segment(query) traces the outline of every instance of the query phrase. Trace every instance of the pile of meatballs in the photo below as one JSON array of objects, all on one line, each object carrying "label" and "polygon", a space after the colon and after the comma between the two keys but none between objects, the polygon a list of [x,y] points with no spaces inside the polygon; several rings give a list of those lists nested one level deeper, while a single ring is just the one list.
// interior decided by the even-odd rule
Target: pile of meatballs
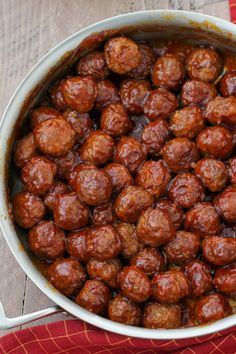
[{"label": "pile of meatballs", "polygon": [[236,141],[236,71],[227,67],[225,56],[212,47],[195,46],[171,41],[162,42],[138,43],[125,36],[117,36],[108,40],[100,50],[93,51],[80,58],[69,74],[53,84],[48,93],[48,99],[30,112],[27,122],[30,131],[16,142],[13,154],[14,162],[21,176],[22,190],[12,197],[12,213],[14,221],[19,227],[27,230],[29,248],[43,265],[43,273],[54,287],[87,310],[124,324],[149,328],[179,328],[215,321],[233,313],[232,301],[236,296],[236,160],[233,153]]}]

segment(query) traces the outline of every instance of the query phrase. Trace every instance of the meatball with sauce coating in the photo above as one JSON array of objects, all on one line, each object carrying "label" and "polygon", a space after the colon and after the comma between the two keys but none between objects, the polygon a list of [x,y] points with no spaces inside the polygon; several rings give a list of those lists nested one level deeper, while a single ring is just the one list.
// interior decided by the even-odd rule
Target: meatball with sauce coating
[{"label": "meatball with sauce coating", "polygon": [[210,267],[204,262],[196,259],[188,262],[183,265],[182,270],[187,277],[190,285],[190,292],[192,296],[197,297],[201,296],[205,293],[211,290],[212,284],[212,279],[210,271]]},{"label": "meatball with sauce coating", "polygon": [[95,101],[95,105],[96,109],[100,111],[109,104],[120,101],[117,88],[112,81],[108,80],[101,80],[97,82],[97,96]]},{"label": "meatball with sauce coating", "polygon": [[118,137],[124,135],[126,135],[131,128],[132,124],[124,108],[121,103],[117,102],[108,105],[103,109],[101,113],[100,124],[101,129],[108,133],[109,134],[114,137]]},{"label": "meatball with sauce coating", "polygon": [[76,134],[75,139],[77,143],[83,143],[85,139],[89,136],[94,129],[94,125],[93,122],[88,113],[79,113],[74,110],[70,110],[68,109],[62,114],[65,119],[71,126],[74,130]]},{"label": "meatball with sauce coating", "polygon": [[181,92],[181,101],[183,105],[184,106],[193,105],[191,104],[200,105],[198,106],[203,107],[218,94],[214,86],[209,83],[196,80],[188,80],[183,84]]},{"label": "meatball with sauce coating", "polygon": [[103,261],[92,258],[91,258],[86,265],[87,272],[91,279],[97,279],[102,281],[109,286],[113,288],[117,288],[118,287],[117,278],[118,273],[122,270],[122,266],[120,260],[116,258],[112,258],[104,260]]},{"label": "meatball with sauce coating", "polygon": [[181,309],[179,305],[173,304],[161,304],[157,302],[151,302],[146,304],[144,308],[142,321],[144,328],[159,329],[157,328],[172,329],[177,328],[181,326]]},{"label": "meatball with sauce coating", "polygon": [[145,44],[138,44],[138,47],[141,55],[139,65],[135,68],[128,72],[127,74],[129,77],[133,77],[137,79],[143,79],[148,78],[151,74],[151,70],[156,60],[156,56],[154,51],[153,50],[149,45]]},{"label": "meatball with sauce coating", "polygon": [[124,166],[120,164],[116,163],[112,163],[105,166],[104,171],[110,176],[112,181],[113,191],[115,193],[120,193],[123,188],[134,184],[134,181],[128,169]]},{"label": "meatball with sauce coating", "polygon": [[147,248],[140,249],[138,253],[134,255],[130,261],[130,265],[139,267],[141,269],[145,272],[148,277],[152,277],[157,273],[161,272],[164,268],[165,264],[164,259],[161,253],[155,248],[149,247],[145,247]]},{"label": "meatball with sauce coating", "polygon": [[236,96],[236,71],[234,70],[230,71],[226,71],[226,72],[223,76],[220,81],[220,90],[221,94],[225,97],[233,95],[234,96]]},{"label": "meatball with sauce coating", "polygon": [[66,242],[66,246],[68,254],[72,257],[76,258],[80,261],[85,263],[89,261],[90,258],[87,251],[86,242],[87,235],[89,231],[89,228],[85,228],[78,231],[73,231],[68,234],[67,233]]},{"label": "meatball with sauce coating", "polygon": [[122,82],[119,93],[121,98],[122,103],[124,107],[130,114],[141,115],[143,112],[143,105],[151,89],[150,83],[146,80],[129,79]]},{"label": "meatball with sauce coating", "polygon": [[229,185],[224,191],[217,195],[214,199],[214,205],[219,215],[227,222],[231,223],[235,223],[236,221],[236,186],[234,185]]},{"label": "meatball with sauce coating", "polygon": [[58,181],[52,185],[52,186],[44,197],[44,203],[48,209],[49,209],[52,213],[57,204],[59,199],[59,196],[69,193],[69,189],[67,185],[65,183]]},{"label": "meatball with sauce coating", "polygon": [[37,150],[35,142],[34,134],[33,133],[29,133],[29,134],[24,136],[24,137],[17,141],[14,152],[14,162],[17,167],[21,168],[27,163],[30,158],[36,156],[37,154]]},{"label": "meatball with sauce coating", "polygon": [[178,103],[177,99],[175,95],[163,88],[157,88],[159,89],[152,90],[145,101],[144,106],[144,113],[147,118],[151,121],[153,121],[159,118],[168,119],[171,114],[177,109]]},{"label": "meatball with sauce coating", "polygon": [[223,268],[217,269],[214,279],[213,283],[215,288],[219,291],[227,296],[231,297],[235,299],[236,297],[236,265],[235,263],[233,264]]},{"label": "meatball with sauce coating", "polygon": [[32,131],[33,130],[37,127],[36,126],[40,124],[40,123],[50,119],[60,118],[62,117],[60,112],[53,108],[45,106],[41,106],[31,111],[30,127]]},{"label": "meatball with sauce coating", "polygon": [[62,179],[66,179],[72,170],[78,165],[80,161],[79,154],[76,150],[69,150],[68,152],[59,157],[54,158],[53,160],[57,167],[57,176]]},{"label": "meatball with sauce coating", "polygon": [[157,202],[155,207],[158,209],[165,211],[167,211],[169,214],[173,224],[175,228],[176,229],[178,230],[181,226],[184,216],[183,210],[176,204],[167,199],[164,199]]},{"label": "meatball with sauce coating", "polygon": [[119,294],[118,293],[110,302],[108,308],[108,316],[110,320],[128,325],[137,326],[140,324],[142,314],[140,309],[138,305],[125,297]]},{"label": "meatball with sauce coating", "polygon": [[236,157],[232,157],[228,162],[228,170],[230,182],[233,184],[236,184]]},{"label": "meatball with sauce coating", "polygon": [[93,224],[96,226],[101,226],[111,224],[111,225],[114,224],[115,220],[115,217],[112,203],[106,203],[108,204],[100,205],[95,207],[92,212],[92,216]]},{"label": "meatball with sauce coating", "polygon": [[104,53],[99,51],[94,51],[82,57],[78,62],[76,66],[76,71],[78,75],[87,76],[91,75],[94,79],[98,80],[106,78],[109,74],[109,70],[106,63]]},{"label": "meatball with sauce coating", "polygon": [[207,104],[204,114],[205,117],[211,124],[216,125],[224,124],[230,126],[235,126],[236,124],[236,97],[232,96],[226,97],[226,98],[219,96],[217,96]]},{"label": "meatball with sauce coating", "polygon": [[208,262],[217,266],[221,266],[230,264],[231,263],[236,261],[236,239],[232,237],[214,236],[208,236],[203,240],[202,245],[202,251],[204,259]]},{"label": "meatball with sauce coating", "polygon": [[216,321],[232,314],[232,309],[228,301],[223,295],[215,293],[201,298],[195,303],[194,310],[195,317],[198,323],[203,323]]},{"label": "meatball with sauce coating", "polygon": [[115,227],[120,237],[122,245],[121,255],[125,258],[128,259],[135,255],[138,251],[141,246],[139,243],[137,235],[136,226],[132,224],[124,223],[120,223],[115,226]]},{"label": "meatball with sauce coating", "polygon": [[59,111],[62,112],[66,111],[67,105],[62,94],[62,83],[63,83],[65,79],[63,79],[59,81],[50,89],[50,96],[52,105]]}]

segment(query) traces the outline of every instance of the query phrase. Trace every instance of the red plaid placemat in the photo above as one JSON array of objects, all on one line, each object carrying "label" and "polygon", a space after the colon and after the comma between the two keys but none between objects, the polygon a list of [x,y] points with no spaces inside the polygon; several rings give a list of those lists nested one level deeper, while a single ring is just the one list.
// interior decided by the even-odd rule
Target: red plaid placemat
[{"label": "red plaid placemat", "polygon": [[230,14],[231,22],[236,23],[236,0],[229,0],[230,12]]}]

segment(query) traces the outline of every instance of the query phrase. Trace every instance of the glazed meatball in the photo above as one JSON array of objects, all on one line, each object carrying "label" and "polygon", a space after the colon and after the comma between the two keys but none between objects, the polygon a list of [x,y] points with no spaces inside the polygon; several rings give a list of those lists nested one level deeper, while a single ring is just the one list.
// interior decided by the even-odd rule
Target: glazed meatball
[{"label": "glazed meatball", "polygon": [[110,300],[111,300],[111,292],[108,286],[105,285],[102,281],[98,280],[88,280],[85,284],[81,291],[79,293],[76,298],[76,303],[81,306],[87,310],[91,312],[99,315],[104,314],[107,310],[108,305]]},{"label": "glazed meatball", "polygon": [[207,104],[204,114],[205,117],[210,123],[214,125],[218,125],[223,124],[231,126],[231,125],[235,126],[236,124],[236,97],[232,96],[227,97],[223,97],[217,96]]},{"label": "glazed meatball", "polygon": [[66,296],[75,296],[79,291],[82,287],[85,280],[86,276],[85,272],[82,266],[78,260],[71,258],[64,259],[58,260],[49,266],[47,274],[48,274],[48,279],[51,284]]},{"label": "glazed meatball", "polygon": [[105,59],[104,53],[99,51],[94,51],[82,57],[79,61],[76,66],[76,71],[78,75],[86,76],[91,75],[94,79],[98,80],[106,78],[109,74],[109,70],[107,65]]},{"label": "glazed meatball", "polygon": [[118,233],[120,237],[122,245],[122,249],[121,254],[123,257],[128,259],[130,258],[137,253],[140,247],[139,241],[138,240],[137,233],[135,225],[126,223],[120,223],[116,225],[116,230]]},{"label": "glazed meatball", "polygon": [[114,83],[109,80],[102,80],[97,82],[97,96],[95,102],[95,107],[99,110],[100,110],[105,107],[109,104],[119,101],[120,101],[119,94],[118,96],[118,91]]},{"label": "glazed meatball", "polygon": [[190,140],[186,138],[176,138],[167,142],[164,147],[162,151],[162,156],[164,161],[171,171],[174,172],[187,171],[192,169],[193,165],[199,158],[199,153],[196,144]]},{"label": "glazed meatball", "polygon": [[146,80],[129,79],[122,82],[119,92],[121,99],[123,105],[126,110],[131,114],[139,115],[143,113],[143,105],[151,89],[150,83]]},{"label": "glazed meatball", "polygon": [[194,207],[187,211],[185,218],[185,222],[184,226],[185,230],[188,230],[192,232],[196,232],[199,236],[212,235],[218,235],[221,230],[221,224],[220,219],[214,207],[211,203],[205,202],[197,203]]},{"label": "glazed meatball", "polygon": [[107,165],[104,169],[106,173],[110,176],[112,181],[113,191],[115,193],[120,193],[123,188],[134,184],[134,181],[128,169],[124,166],[120,164],[116,163],[112,163]]},{"label": "glazed meatball", "polygon": [[220,90],[221,94],[225,97],[233,95],[234,97],[236,94],[236,71],[227,71],[223,76],[221,80],[220,81]]},{"label": "glazed meatball", "polygon": [[207,48],[197,48],[191,52],[187,58],[186,63],[186,69],[188,76],[192,79],[197,79],[203,81],[208,82],[216,80],[220,73],[222,69],[222,60],[219,55],[215,50]]},{"label": "glazed meatball", "polygon": [[101,129],[105,131],[114,137],[118,137],[124,135],[126,135],[131,128],[132,124],[124,108],[121,103],[117,102],[107,105],[102,111],[100,121],[100,125]]},{"label": "glazed meatball", "polygon": [[81,228],[85,226],[88,221],[89,215],[89,210],[86,206],[82,204],[79,198],[76,193],[67,193],[69,194],[60,195],[54,209],[54,217],[56,224],[60,227],[65,230],[72,230]]},{"label": "glazed meatball", "polygon": [[181,309],[179,305],[173,304],[160,304],[157,302],[150,302],[145,305],[143,313],[142,323],[145,328],[157,329],[159,328],[172,329],[177,328],[181,326]]},{"label": "glazed meatball", "polygon": [[190,292],[192,296],[197,297],[201,296],[205,293],[211,290],[212,284],[212,279],[209,266],[204,262],[202,261],[196,260],[192,260],[188,262],[183,266],[182,270],[187,277],[190,285]]},{"label": "glazed meatball", "polygon": [[135,181],[136,185],[140,186],[151,194],[157,199],[164,194],[165,194],[166,188],[170,180],[170,174],[168,170],[164,165],[162,160],[156,161],[148,160],[150,161],[146,161],[138,172],[136,176]]},{"label": "glazed meatball", "polygon": [[173,223],[168,212],[158,209],[150,208],[143,212],[138,220],[137,227],[137,231],[140,242],[153,247],[157,247],[166,243],[172,240],[176,235]]},{"label": "glazed meatball", "polygon": [[116,230],[110,225],[106,225],[92,229],[88,233],[86,239],[86,247],[88,254],[98,260],[102,261],[117,256],[121,252],[122,248],[120,237]]},{"label": "glazed meatball", "polygon": [[217,92],[214,86],[209,83],[196,80],[187,80],[182,87],[181,94],[181,99],[183,106],[187,106],[193,104],[199,105],[200,106],[204,106],[217,95]]},{"label": "glazed meatball", "polygon": [[137,67],[140,63],[141,59],[141,54],[138,45],[132,40],[126,37],[115,37],[117,38],[112,38],[106,42],[104,49],[105,57],[108,66],[110,70],[120,75],[125,74]]},{"label": "glazed meatball", "polygon": [[57,176],[62,179],[66,179],[69,173],[78,165],[80,161],[79,154],[77,151],[73,150],[69,150],[68,152],[59,157],[55,158],[54,158],[53,162],[54,161],[57,167]]},{"label": "glazed meatball", "polygon": [[88,254],[86,244],[86,240],[89,229],[90,228],[85,228],[79,231],[73,231],[68,234],[66,238],[66,242],[67,250],[68,253],[71,257],[78,258],[78,260],[85,263],[89,261],[90,258]]},{"label": "glazed meatball", "polygon": [[52,260],[63,257],[65,250],[65,233],[60,229],[57,226],[53,221],[41,221],[38,225],[34,226],[29,232],[28,237],[29,245],[32,252],[39,258],[44,258]]},{"label": "glazed meatball", "polygon": [[14,152],[14,162],[17,167],[21,168],[27,163],[30,158],[36,156],[37,154],[37,150],[35,142],[34,134],[33,133],[29,133],[29,134],[24,136],[24,137],[17,141]]},{"label": "glazed meatball", "polygon": [[169,214],[175,229],[179,229],[181,226],[184,216],[183,210],[177,205],[169,200],[168,199],[164,199],[157,202],[155,207],[158,209],[165,211],[167,211]]},{"label": "glazed meatball", "polygon": [[118,287],[117,278],[118,273],[122,270],[122,266],[120,260],[116,258],[111,258],[103,261],[92,258],[88,262],[86,266],[87,272],[91,279],[97,279],[102,281],[109,286],[113,288],[117,288]]},{"label": "glazed meatball", "polygon": [[157,59],[157,60],[153,68],[152,74],[152,78],[153,84],[157,87],[162,87],[166,89],[170,89],[178,88],[180,85],[184,77],[185,73],[184,65],[182,61],[177,55],[171,54],[168,53],[161,57]]},{"label": "glazed meatball", "polygon": [[62,94],[65,101],[68,107],[80,113],[87,113],[93,108],[97,94],[97,86],[95,80],[90,76],[82,77],[84,76],[74,76],[76,77],[71,77],[64,80],[61,86]]},{"label": "glazed meatball", "polygon": [[[77,183],[77,179],[82,171],[92,170],[97,171],[99,171],[97,167],[93,164],[86,162],[84,163],[80,163],[68,172],[67,176],[67,180],[70,186],[73,190],[76,190]],[[79,181],[79,178],[78,179]]]},{"label": "glazed meatball", "polygon": [[170,304],[179,302],[179,300],[189,295],[189,285],[187,277],[179,270],[170,270],[163,273],[156,275],[152,280],[153,293],[153,297],[160,302],[165,302]]},{"label": "glazed meatball", "polygon": [[201,160],[200,160],[196,163],[194,171],[195,171],[196,176],[198,176],[202,182],[204,186],[210,190],[212,192],[216,192],[221,190],[224,188],[228,181],[228,174],[227,169],[224,163],[216,159],[212,158],[205,158]]},{"label": "glazed meatball", "polygon": [[201,109],[197,106],[193,105],[191,106],[187,106],[181,109],[174,112],[170,119],[170,129],[177,138],[187,138],[192,139],[196,137],[204,128],[205,127],[204,118]]},{"label": "glazed meatball", "polygon": [[44,106],[42,106],[31,111],[31,115],[30,126],[31,130],[34,130],[39,123],[40,125],[40,123],[50,119],[61,118],[61,113],[57,111],[57,110],[50,107]]},{"label": "glazed meatball", "polygon": [[224,191],[217,195],[214,199],[214,205],[219,215],[227,222],[231,223],[235,223],[236,221],[236,185],[232,185],[227,187]]},{"label": "glazed meatball", "polygon": [[114,149],[115,143],[111,136],[108,134],[100,130],[97,130],[89,135],[82,146],[80,148],[80,156],[81,160],[89,162],[99,166],[106,164],[113,156]]},{"label": "glazed meatball", "polygon": [[142,249],[139,252],[134,255],[130,261],[130,265],[132,266],[136,266],[143,270],[146,274],[148,277],[152,277],[157,273],[161,272],[164,268],[164,259],[160,252],[155,248],[147,247]]},{"label": "glazed meatball", "polygon": [[115,158],[115,162],[123,164],[123,165],[129,169],[131,173],[133,173],[137,172],[146,158],[146,151],[142,144],[138,142],[135,138],[131,137],[122,137],[119,141],[116,147]]},{"label": "glazed meatball", "polygon": [[145,145],[147,152],[151,155],[155,157],[159,155],[162,148],[169,139],[170,139],[171,133],[169,125],[166,121],[160,118],[158,119],[157,119],[153,122],[151,122],[145,126],[142,133],[141,138],[142,143]]},{"label": "glazed meatball", "polygon": [[178,205],[183,208],[190,208],[194,206],[198,202],[203,201],[205,196],[203,187],[199,179],[194,175],[190,173],[184,173],[179,175],[172,179],[169,186],[168,195],[172,202],[174,202]]},{"label": "glazed meatball", "polygon": [[22,180],[26,187],[27,191],[37,194],[45,194],[52,186],[54,181],[54,177],[56,173],[56,167],[55,163],[45,157],[32,157],[26,164],[22,169],[21,176]]},{"label": "glazed meatball", "polygon": [[98,206],[93,209],[92,217],[93,223],[96,226],[101,226],[110,224],[114,224],[115,220],[115,217],[112,203],[106,203],[108,204],[100,205]]},{"label": "glazed meatball", "polygon": [[64,79],[58,82],[51,88],[50,93],[51,100],[52,104],[58,111],[62,112],[66,110],[67,106],[67,105],[62,94],[62,84],[64,81]]},{"label": "glazed meatball", "polygon": [[223,159],[227,158],[231,153],[233,149],[233,137],[230,131],[226,128],[222,126],[215,126],[213,127],[209,127],[203,130],[198,136],[196,142],[198,147],[202,154],[208,156]]},{"label": "glazed meatball", "polygon": [[108,308],[108,316],[110,320],[128,325],[137,326],[140,324],[142,314],[140,309],[138,305],[125,297],[119,294],[118,293],[110,302]]},{"label": "glazed meatball", "polygon": [[45,212],[45,207],[41,199],[36,195],[27,191],[23,191],[16,194],[13,199],[12,204],[12,209],[14,220],[16,224],[23,228],[28,229],[34,226],[38,223],[44,218]]},{"label": "glazed meatball", "polygon": [[127,74],[129,77],[133,77],[137,79],[143,79],[148,78],[151,74],[151,70],[156,60],[156,56],[154,51],[153,50],[149,45],[145,44],[138,44],[139,51],[141,56],[140,59],[139,65],[135,68],[128,72]]},{"label": "glazed meatball", "polygon": [[232,314],[232,309],[227,299],[222,295],[216,293],[203,297],[196,302],[194,308],[195,319],[196,319],[198,323],[203,323],[216,321]]},{"label": "glazed meatball", "polygon": [[231,158],[228,162],[228,172],[230,181],[232,184],[236,184],[236,157]]},{"label": "glazed meatball", "polygon": [[135,266],[131,266],[127,267],[123,267],[122,273],[121,271],[118,276],[118,280],[122,294],[122,295],[135,302],[143,302],[147,300],[151,295],[151,282],[143,270]]},{"label": "glazed meatball", "polygon": [[145,210],[153,204],[153,198],[151,194],[146,191],[142,188],[137,186],[130,186],[125,188],[124,188],[120,194],[116,199],[114,205],[114,209],[117,216],[121,221],[131,223],[135,223],[138,219],[141,212]]},{"label": "glazed meatball", "polygon": [[55,157],[60,156],[64,154],[72,148],[75,142],[75,136],[76,134],[70,124],[66,122],[63,118],[53,118],[55,119],[50,119],[42,122],[38,124],[34,131],[36,146],[44,153]]},{"label": "glazed meatball", "polygon": [[210,236],[206,238],[205,238],[202,243],[202,248],[203,256],[207,262],[211,263],[217,266],[221,266],[230,264],[231,263],[236,261],[236,239],[232,237],[228,237],[226,238],[222,236]]},{"label": "glazed meatball", "polygon": [[67,109],[63,114],[63,115],[65,119],[71,126],[74,130],[76,134],[75,139],[77,143],[82,144],[84,141],[94,129],[94,125],[93,122],[88,113],[79,113],[74,110],[71,110]]},{"label": "glazed meatball", "polygon": [[57,204],[60,196],[65,194],[68,193],[69,193],[69,189],[67,185],[65,183],[58,181],[51,186],[51,187],[47,193],[44,197],[44,203],[46,207],[47,207],[49,211],[53,212],[53,211]]},{"label": "glazed meatball", "polygon": [[174,94],[168,91],[163,88],[157,88],[159,89],[152,90],[146,100],[144,104],[144,112],[145,116],[149,118],[150,121],[154,121],[158,118],[168,119],[171,114],[177,109],[178,103],[177,99]]},{"label": "glazed meatball", "polygon": [[236,264],[231,265],[224,268],[217,269],[214,279],[213,283],[215,288],[219,291],[230,297],[236,298]]}]

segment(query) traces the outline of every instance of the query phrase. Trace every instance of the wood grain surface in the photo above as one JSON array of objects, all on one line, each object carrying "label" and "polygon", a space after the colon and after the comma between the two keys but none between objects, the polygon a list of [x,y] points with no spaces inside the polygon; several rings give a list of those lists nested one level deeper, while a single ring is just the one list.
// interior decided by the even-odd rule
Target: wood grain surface
[{"label": "wood grain surface", "polygon": [[[26,74],[39,59],[53,47],[68,36],[86,26],[108,17],[124,13],[150,9],[181,9],[202,12],[229,20],[229,14],[228,1],[215,0],[133,0],[37,0],[0,0],[0,118],[14,90]],[[8,316],[16,316],[32,312],[52,305],[52,303],[27,277],[19,266],[8,248],[4,238],[0,232],[0,298]],[[34,324],[44,323],[65,318],[64,314],[60,314],[34,322]],[[0,331],[0,335],[4,335],[12,331]]]}]

